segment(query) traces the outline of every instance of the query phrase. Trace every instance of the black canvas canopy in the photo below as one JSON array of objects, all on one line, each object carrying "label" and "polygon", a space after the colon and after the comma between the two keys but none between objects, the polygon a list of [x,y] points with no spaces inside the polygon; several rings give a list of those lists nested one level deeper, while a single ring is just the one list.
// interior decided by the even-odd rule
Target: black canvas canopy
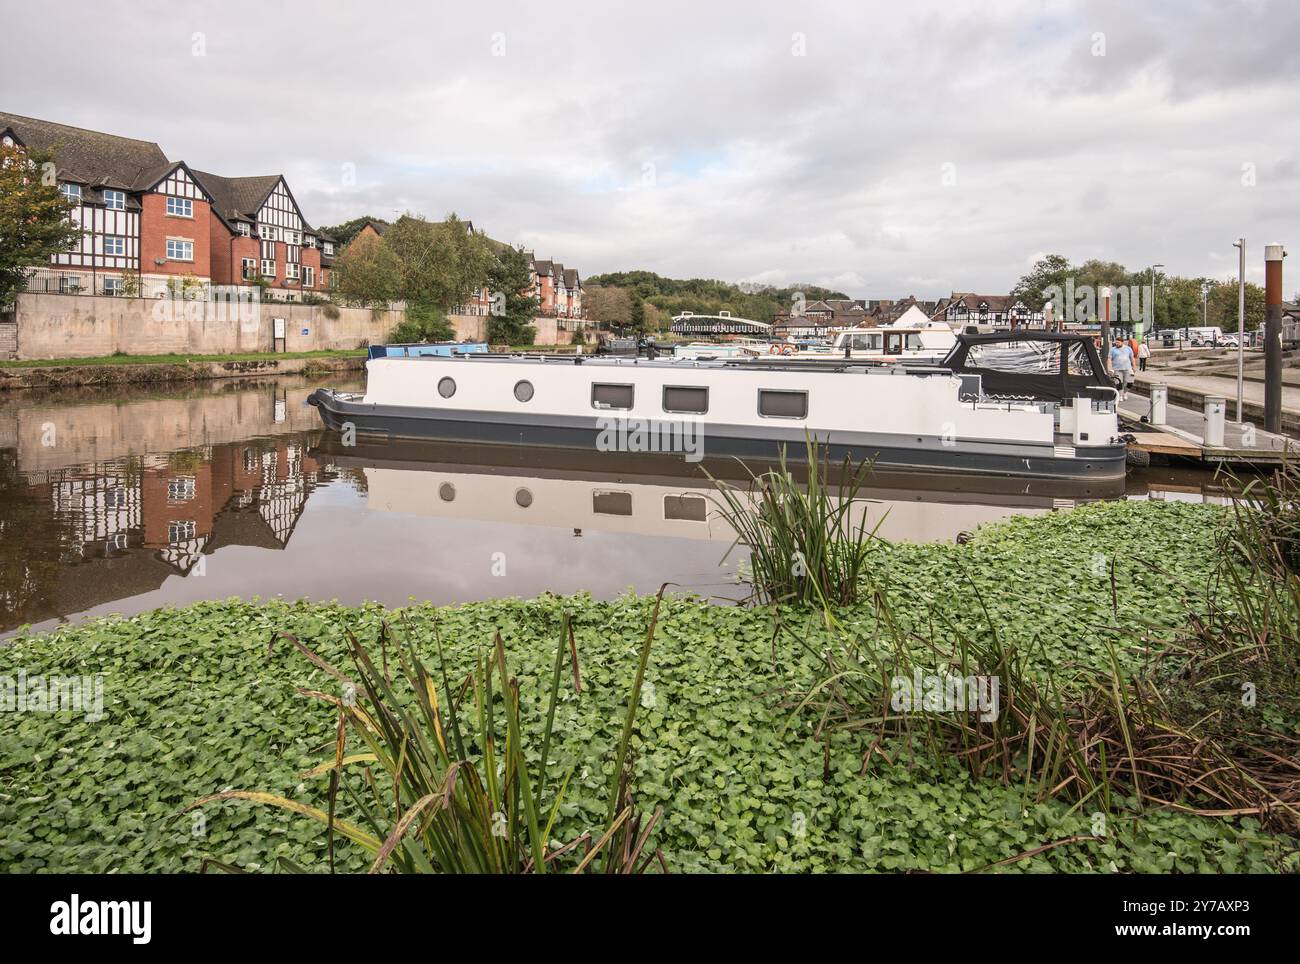
[{"label": "black canvas canopy", "polygon": [[959,334],[955,345],[940,365],[957,373],[979,375],[984,394],[996,396],[1029,397],[1046,401],[1062,402],[1078,397],[1112,397],[1113,388],[1090,337],[1072,333],[1040,331],[1014,330],[987,334]]}]

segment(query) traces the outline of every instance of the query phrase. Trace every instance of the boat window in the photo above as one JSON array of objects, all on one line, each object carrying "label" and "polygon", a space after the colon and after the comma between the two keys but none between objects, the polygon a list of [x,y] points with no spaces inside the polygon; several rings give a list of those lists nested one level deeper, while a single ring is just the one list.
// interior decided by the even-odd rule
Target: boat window
[{"label": "boat window", "polygon": [[519,488],[515,494],[514,500],[517,506],[526,509],[530,507],[533,502],[533,496],[531,492],[528,488]]},{"label": "boat window", "polygon": [[454,501],[456,494],[455,486],[449,482],[445,482],[440,485],[438,492],[441,500],[445,502],[450,502]]},{"label": "boat window", "polygon": [[708,410],[708,387],[665,386],[663,392],[663,408],[665,412],[674,413],[705,414]]},{"label": "boat window", "polygon": [[514,395],[517,400],[521,402],[527,402],[531,400],[534,394],[534,389],[531,383],[526,380],[521,380],[514,385]]},{"label": "boat window", "polygon": [[448,377],[444,377],[439,380],[437,388],[440,395],[444,398],[450,398],[456,393],[456,384],[453,378]]},{"label": "boat window", "polygon": [[687,495],[665,495],[663,503],[664,520],[675,520],[704,522],[707,518],[707,501],[704,497]]},{"label": "boat window", "polygon": [[630,492],[596,490],[593,494],[593,513],[620,516],[632,516],[632,496]]},{"label": "boat window", "polygon": [[921,337],[919,333],[907,333],[905,342],[907,351],[915,351],[921,349]]},{"label": "boat window", "polygon": [[631,409],[633,405],[634,387],[630,384],[614,384],[592,383],[592,407],[599,409]]},{"label": "boat window", "polygon": [[807,417],[808,403],[808,393],[803,391],[773,390],[760,389],[758,403],[759,414],[764,417],[801,419]]},{"label": "boat window", "polygon": [[1060,372],[1059,347],[1057,342],[1027,341],[970,344],[964,367],[968,369],[975,368],[1001,372],[1025,374],[1054,374]]},{"label": "boat window", "polygon": [[1080,342],[1068,344],[1067,353],[1068,375],[1089,376],[1094,374],[1093,369],[1084,344]]}]

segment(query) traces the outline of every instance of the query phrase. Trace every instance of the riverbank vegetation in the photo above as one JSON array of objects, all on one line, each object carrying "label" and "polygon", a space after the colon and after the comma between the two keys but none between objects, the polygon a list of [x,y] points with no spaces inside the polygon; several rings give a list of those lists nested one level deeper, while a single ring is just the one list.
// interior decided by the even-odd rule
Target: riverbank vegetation
[{"label": "riverbank vegetation", "polygon": [[[1017,761],[978,772],[957,754],[928,752],[921,718],[911,732],[880,733],[824,710],[827,650],[844,638],[858,639],[864,668],[891,654],[877,594],[885,594],[891,623],[912,638],[925,638],[937,611],[946,613],[945,634],[1014,649],[1019,677],[1043,682],[1078,673],[1139,673],[1186,632],[1188,612],[1202,612],[1230,509],[1153,502],[1097,504],[980,529],[966,545],[874,545],[866,569],[876,580],[870,597],[855,605],[802,610],[713,606],[689,597],[665,598],[628,738],[629,779],[639,814],[663,808],[647,846],[660,850],[669,871],[1261,871],[1296,869],[1295,838],[1255,815],[1204,816],[1115,787],[1110,796],[1051,792],[1040,766]],[[237,800],[194,801],[230,790],[262,791],[329,811],[332,754],[339,734],[336,709],[299,691],[340,695],[339,680],[274,638],[287,632],[334,665],[348,656],[349,638],[380,640],[384,624],[402,626],[417,654],[455,681],[468,679],[497,638],[518,684],[520,738],[535,749],[547,742],[547,784],[568,782],[549,837],[558,842],[601,838],[628,702],[656,601],[632,596],[609,601],[547,597],[438,608],[415,603],[399,612],[325,604],[213,602],[20,638],[0,652],[0,674],[104,674],[106,719],[94,722],[73,711],[0,714],[0,865],[15,870],[194,871],[210,858],[244,870],[270,869],[282,859],[312,871],[330,867],[329,835],[314,819]],[[582,685],[563,685],[548,715],[559,639],[567,618]],[[364,847],[336,839],[333,857],[337,870],[366,870],[375,859]],[[364,819],[355,800],[336,793],[337,819]],[[1117,633],[1142,634],[1145,645],[1120,645]],[[790,643],[797,626],[806,645]]]},{"label": "riverbank vegetation", "polygon": [[83,358],[21,360],[0,360],[0,368],[11,369],[61,367],[89,367],[127,365],[178,365],[208,363],[266,361],[280,361],[292,359],[366,357],[365,349],[343,349],[329,350],[323,349],[305,352],[260,352],[220,354],[214,355],[191,354],[133,355],[123,353],[106,356]]}]

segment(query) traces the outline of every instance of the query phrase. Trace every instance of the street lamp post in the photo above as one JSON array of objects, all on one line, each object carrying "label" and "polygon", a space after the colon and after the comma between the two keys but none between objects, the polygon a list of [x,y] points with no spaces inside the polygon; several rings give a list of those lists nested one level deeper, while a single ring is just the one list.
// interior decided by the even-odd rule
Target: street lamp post
[{"label": "street lamp post", "polygon": [[1165,267],[1163,264],[1153,264],[1150,269],[1151,285],[1151,323],[1152,333],[1154,334],[1156,330],[1155,301],[1155,285],[1156,269]]}]

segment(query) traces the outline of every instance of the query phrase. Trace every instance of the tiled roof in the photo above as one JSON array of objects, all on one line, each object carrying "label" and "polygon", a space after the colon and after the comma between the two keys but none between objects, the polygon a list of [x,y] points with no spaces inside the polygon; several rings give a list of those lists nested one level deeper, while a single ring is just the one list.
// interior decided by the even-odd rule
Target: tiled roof
[{"label": "tiled roof", "polygon": [[11,129],[22,144],[31,149],[42,150],[57,148],[56,163],[58,176],[62,179],[92,186],[104,186],[126,190],[142,189],[150,185],[148,178],[152,172],[165,172],[171,163],[156,143],[117,136],[17,115],[0,112],[0,130]]},{"label": "tiled roof", "polygon": [[228,178],[196,170],[192,172],[202,186],[213,198],[219,215],[227,222],[240,220],[255,221],[257,212],[267,197],[281,179],[281,175],[272,175]]}]

